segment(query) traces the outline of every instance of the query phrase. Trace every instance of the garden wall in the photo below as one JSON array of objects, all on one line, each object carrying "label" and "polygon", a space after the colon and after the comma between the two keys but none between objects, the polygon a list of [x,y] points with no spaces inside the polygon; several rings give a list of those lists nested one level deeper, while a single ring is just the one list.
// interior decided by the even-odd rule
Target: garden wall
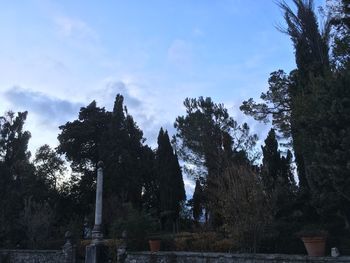
[{"label": "garden wall", "polygon": [[126,263],[326,263],[337,262],[341,263],[350,262],[350,257],[340,257],[336,258],[328,257],[313,257],[294,255],[270,254],[236,254],[214,253],[205,253],[183,252],[159,252],[155,253],[145,252],[129,252],[125,262]]},{"label": "garden wall", "polygon": [[74,263],[75,259],[71,253],[66,254],[64,250],[0,250],[0,263]]}]

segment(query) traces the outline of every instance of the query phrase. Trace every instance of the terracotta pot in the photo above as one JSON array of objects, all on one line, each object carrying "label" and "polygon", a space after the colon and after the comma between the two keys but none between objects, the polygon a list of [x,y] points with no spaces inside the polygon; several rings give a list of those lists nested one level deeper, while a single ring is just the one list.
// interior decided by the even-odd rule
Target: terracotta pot
[{"label": "terracotta pot", "polygon": [[325,256],[325,250],[326,238],[324,237],[303,237],[301,238],[304,243],[306,249],[309,256]]},{"label": "terracotta pot", "polygon": [[149,240],[150,251],[152,252],[156,252],[160,250],[160,240]]}]

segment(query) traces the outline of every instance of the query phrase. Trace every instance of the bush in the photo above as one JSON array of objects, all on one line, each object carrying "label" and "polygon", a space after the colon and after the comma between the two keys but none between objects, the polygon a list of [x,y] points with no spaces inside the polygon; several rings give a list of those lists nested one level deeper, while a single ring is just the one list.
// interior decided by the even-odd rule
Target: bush
[{"label": "bush", "polygon": [[240,250],[244,252],[257,252],[261,243],[264,227],[271,222],[272,214],[269,198],[263,190],[256,172],[251,167],[244,165],[231,164],[216,180],[217,186],[217,191],[213,193],[217,196],[218,203],[217,206],[217,212],[222,216],[223,224],[223,228],[228,235],[233,239],[238,241],[240,245]]},{"label": "bush", "polygon": [[148,213],[142,210],[141,211],[133,208],[131,204],[125,204],[124,207],[122,216],[112,223],[111,232],[114,238],[122,237],[124,230],[127,234],[128,248],[132,250],[144,250],[148,247],[147,243],[149,235],[157,229],[157,221]]},{"label": "bush", "polygon": [[47,202],[40,203],[34,201],[32,197],[28,197],[30,198],[24,200],[24,209],[21,216],[20,221],[24,228],[29,244],[29,248],[35,249],[44,247],[47,241],[51,237],[52,226],[54,218],[54,214],[53,210]]},{"label": "bush", "polygon": [[202,232],[200,233],[181,233],[175,236],[174,239],[175,250],[180,251],[187,251],[208,252],[232,252],[237,250],[237,244],[234,239],[225,238],[222,234],[214,232]]}]

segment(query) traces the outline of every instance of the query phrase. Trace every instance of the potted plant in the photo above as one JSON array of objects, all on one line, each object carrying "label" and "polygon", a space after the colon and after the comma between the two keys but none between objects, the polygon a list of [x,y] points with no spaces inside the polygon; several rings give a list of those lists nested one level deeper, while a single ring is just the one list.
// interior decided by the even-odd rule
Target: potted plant
[{"label": "potted plant", "polygon": [[328,234],[328,232],[326,231],[321,227],[317,225],[309,225],[300,230],[297,234],[302,240],[309,256],[325,256],[325,247],[326,241]]},{"label": "potted plant", "polygon": [[155,235],[151,235],[150,237],[149,235],[149,242],[148,240],[149,244],[150,250],[152,252],[156,252],[160,251],[161,239],[160,237]]}]

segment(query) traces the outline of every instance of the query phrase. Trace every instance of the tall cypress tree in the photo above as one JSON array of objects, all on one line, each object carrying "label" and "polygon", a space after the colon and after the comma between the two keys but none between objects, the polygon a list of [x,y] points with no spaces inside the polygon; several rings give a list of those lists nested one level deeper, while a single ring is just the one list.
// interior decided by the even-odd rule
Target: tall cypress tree
[{"label": "tall cypress tree", "polygon": [[195,223],[198,223],[203,212],[203,190],[199,179],[197,179],[196,182],[195,188],[192,199],[192,212]]},{"label": "tall cypress tree", "polygon": [[161,128],[159,132],[158,139],[158,147],[156,153],[156,165],[159,176],[160,201],[160,205],[162,228],[169,231],[176,226],[175,223],[179,216],[181,202],[186,199],[181,169],[178,160],[177,156],[174,151],[170,143],[170,140],[167,131],[165,131]]},{"label": "tall cypress tree", "polygon": [[274,129],[271,129],[268,134],[267,138],[265,140],[265,146],[262,146],[263,156],[261,174],[260,172],[261,177],[266,193],[271,194],[272,199],[275,203],[275,213],[276,219],[286,215],[286,213],[291,213],[290,208],[294,205],[296,190],[296,184],[293,175],[291,165],[291,161],[292,157],[290,151],[288,151],[286,157],[282,156],[278,148],[278,144],[275,133]]},{"label": "tall cypress tree", "polygon": [[[141,208],[142,188],[144,181],[144,175],[141,167],[149,161],[144,159],[143,133],[127,110],[126,106],[124,106],[124,99],[122,95],[118,94],[115,99],[112,115],[102,136],[102,141],[100,149],[101,159],[105,163],[106,194],[112,199],[116,198],[123,202],[130,202],[136,208]],[[110,210],[114,210],[112,206],[116,205],[110,200],[109,204],[111,205]]]},{"label": "tall cypress tree", "polygon": [[261,146],[263,154],[263,163],[262,167],[263,171],[262,175],[262,179],[264,186],[267,190],[274,190],[276,186],[278,175],[279,177],[280,163],[281,159],[280,158],[280,154],[278,150],[278,145],[274,129],[271,129],[268,134],[267,138],[265,140],[265,146]]}]

